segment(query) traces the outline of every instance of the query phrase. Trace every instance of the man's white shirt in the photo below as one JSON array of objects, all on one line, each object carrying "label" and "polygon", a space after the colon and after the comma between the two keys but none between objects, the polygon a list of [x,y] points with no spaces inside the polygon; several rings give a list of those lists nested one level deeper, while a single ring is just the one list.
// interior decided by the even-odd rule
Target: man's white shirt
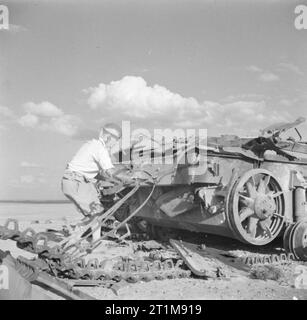
[{"label": "man's white shirt", "polygon": [[101,140],[94,139],[85,143],[79,150],[73,158],[68,164],[68,169],[72,171],[77,172],[83,175],[87,178],[92,179],[98,174],[100,170],[107,170],[113,168],[113,165],[108,151],[103,141]]}]

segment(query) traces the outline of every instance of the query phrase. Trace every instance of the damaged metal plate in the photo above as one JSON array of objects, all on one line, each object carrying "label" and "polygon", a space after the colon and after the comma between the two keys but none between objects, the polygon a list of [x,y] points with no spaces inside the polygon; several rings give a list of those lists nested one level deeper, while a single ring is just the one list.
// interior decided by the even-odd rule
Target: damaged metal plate
[{"label": "damaged metal plate", "polygon": [[200,246],[196,244],[190,243],[184,241],[171,239],[170,242],[173,247],[180,255],[184,261],[193,273],[198,276],[206,277],[210,278],[225,277],[231,277],[237,275],[247,275],[250,269],[250,268],[241,262],[234,256],[224,251],[213,248],[208,248],[204,246]]}]

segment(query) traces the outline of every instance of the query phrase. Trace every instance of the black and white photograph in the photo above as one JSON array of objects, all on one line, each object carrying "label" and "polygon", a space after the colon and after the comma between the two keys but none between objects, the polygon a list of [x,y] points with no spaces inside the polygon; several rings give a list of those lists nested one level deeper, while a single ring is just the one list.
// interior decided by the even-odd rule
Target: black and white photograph
[{"label": "black and white photograph", "polygon": [[206,314],[204,300],[307,300],[307,0],[0,0],[0,300],[100,300],[102,316],[138,317],[178,315],[202,317]]}]

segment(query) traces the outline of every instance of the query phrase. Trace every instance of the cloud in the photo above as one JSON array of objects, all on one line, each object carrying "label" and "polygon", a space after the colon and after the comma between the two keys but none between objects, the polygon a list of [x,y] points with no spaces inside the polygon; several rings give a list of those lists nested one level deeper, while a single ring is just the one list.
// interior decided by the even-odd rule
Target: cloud
[{"label": "cloud", "polygon": [[79,127],[81,122],[79,118],[73,115],[71,115],[65,114],[65,115],[51,119],[49,123],[46,123],[42,124],[41,128],[45,130],[50,131],[56,132],[67,136],[73,136],[78,133]]},{"label": "cloud", "polygon": [[262,72],[262,69],[254,65],[251,65],[247,67],[246,68],[247,71],[256,73],[258,72]]},{"label": "cloud", "polygon": [[18,119],[18,122],[21,126],[34,128],[35,127],[38,125],[39,121],[39,120],[38,116],[28,113]]},{"label": "cloud", "polygon": [[203,104],[207,111],[208,117],[205,121],[208,128],[212,128],[216,133],[233,133],[243,135],[253,135],[259,133],[259,130],[269,124],[280,122],[288,121],[292,119],[288,112],[281,110],[276,110],[270,109],[264,100],[258,101],[244,101],[242,100],[229,103],[217,103],[206,101]]},{"label": "cloud", "polygon": [[[266,71],[259,67],[254,65],[250,65],[246,67],[247,71],[252,73],[259,74],[258,79],[264,82],[270,82],[277,81],[279,80],[279,76],[274,73],[270,71]],[[276,66],[275,70],[280,72],[281,71],[291,72],[297,75],[302,76],[304,75],[304,72],[296,65],[292,63],[286,62],[281,62]]]},{"label": "cloud", "polygon": [[35,181],[35,177],[32,175],[24,175],[20,176],[20,182],[23,184],[31,184]]},{"label": "cloud", "polygon": [[12,121],[15,121],[15,115],[13,111],[9,108],[5,106],[0,105],[0,134],[2,131],[6,131],[8,128],[8,124],[12,123]]},{"label": "cloud", "polygon": [[302,76],[304,75],[304,72],[302,71],[301,70],[298,66],[292,63],[281,62],[283,63],[279,63],[278,68],[283,71],[288,71],[292,72],[297,75]]},{"label": "cloud", "polygon": [[102,110],[106,112],[118,112],[125,116],[129,116],[135,118],[144,119],[148,117],[155,118],[168,115],[171,116],[177,113],[181,118],[189,112],[199,112],[199,104],[195,98],[185,98],[176,93],[173,93],[169,90],[157,84],[152,87],[148,86],[145,80],[140,77],[127,76],[118,81],[113,81],[109,84],[106,85],[101,83],[96,87],[85,90],[85,92],[89,94],[88,103],[91,108],[96,109],[100,108]]},{"label": "cloud", "polygon": [[263,94],[247,93],[242,93],[244,94],[240,94],[230,95],[226,97],[221,101],[226,102],[232,102],[236,101],[245,100],[249,101],[253,100],[257,101],[265,99],[265,97]]},{"label": "cloud", "polygon": [[26,174],[28,175],[22,175],[14,182],[17,182],[23,185],[32,185],[43,184],[47,182],[45,174],[41,173],[37,175]]},{"label": "cloud", "polygon": [[32,102],[24,103],[23,107],[27,113],[34,115],[49,117],[58,117],[63,115],[63,111],[53,104],[47,101],[43,101],[43,102],[37,104]]},{"label": "cloud", "polygon": [[24,161],[23,160],[20,164],[20,167],[27,168],[40,168],[43,166],[41,165],[36,163]]},{"label": "cloud", "polygon": [[25,174],[27,175],[22,175],[16,178],[14,178],[10,179],[9,183],[10,187],[15,188],[27,188],[40,187],[40,185],[45,183],[47,182],[44,176],[45,175],[39,175],[37,176],[29,174]]},{"label": "cloud", "polygon": [[274,109],[270,108],[263,96],[252,94],[237,96],[233,96],[229,99],[218,101],[213,101],[207,100],[200,102],[192,97],[186,98],[177,93],[173,93],[168,89],[159,85],[149,86],[143,78],[128,76],[117,81],[113,81],[108,84],[101,83],[96,87],[92,87],[84,91],[88,96],[88,104],[91,108],[102,112],[104,120],[112,121],[131,120],[144,128],[181,127],[197,128],[200,127],[209,129],[211,133],[230,133],[243,134],[258,133],[260,129],[271,123],[292,120],[291,115],[285,111],[276,108]]},{"label": "cloud", "polygon": [[276,74],[269,72],[264,72],[266,73],[262,73],[259,77],[260,80],[264,82],[272,82],[280,80],[278,76]]},{"label": "cloud", "polygon": [[59,133],[68,136],[74,136],[78,132],[81,121],[77,116],[66,114],[58,107],[48,101],[44,101],[40,103],[29,102],[24,104],[23,107],[26,113],[20,117],[17,121],[21,126],[31,128],[36,128],[45,131],[49,131]]},{"label": "cloud", "polygon": [[289,107],[293,106],[298,100],[297,98],[293,99],[290,99],[284,98],[279,101],[279,102],[282,106]]},{"label": "cloud", "polygon": [[278,75],[275,74],[269,71],[265,71],[261,68],[257,66],[253,65],[249,65],[251,66],[246,67],[246,70],[252,73],[258,74],[258,78],[260,81],[267,82],[271,82],[278,81],[279,79]]},{"label": "cloud", "polygon": [[15,117],[14,116],[14,115],[13,111],[9,108],[5,106],[1,106],[0,104],[0,117],[11,118]]}]

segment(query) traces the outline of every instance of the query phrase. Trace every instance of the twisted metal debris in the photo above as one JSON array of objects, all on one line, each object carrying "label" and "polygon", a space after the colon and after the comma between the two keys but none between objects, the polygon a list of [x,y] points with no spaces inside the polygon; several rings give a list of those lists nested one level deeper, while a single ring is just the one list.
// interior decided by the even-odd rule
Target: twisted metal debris
[{"label": "twisted metal debris", "polygon": [[[0,226],[0,239],[5,240],[10,239],[16,241],[17,247],[33,253],[38,254],[38,258],[34,260],[30,260],[22,257],[18,258],[20,269],[28,279],[40,270],[47,272],[52,275],[61,278],[92,280],[97,281],[101,285],[109,286],[116,282],[123,280],[130,282],[158,280],[189,277],[191,272],[184,267],[182,260],[178,259],[175,264],[171,258],[163,261],[150,259],[146,260],[143,258],[131,259],[122,257],[117,261],[113,262],[106,259],[100,260],[96,258],[86,261],[83,257],[76,258],[72,257],[69,253],[58,245],[51,246],[51,242],[48,238],[48,234],[40,233],[36,233],[33,229],[28,228],[21,232],[19,229],[18,221],[13,219],[8,219],[4,226]],[[53,242],[61,241],[61,237],[54,237]]]}]

